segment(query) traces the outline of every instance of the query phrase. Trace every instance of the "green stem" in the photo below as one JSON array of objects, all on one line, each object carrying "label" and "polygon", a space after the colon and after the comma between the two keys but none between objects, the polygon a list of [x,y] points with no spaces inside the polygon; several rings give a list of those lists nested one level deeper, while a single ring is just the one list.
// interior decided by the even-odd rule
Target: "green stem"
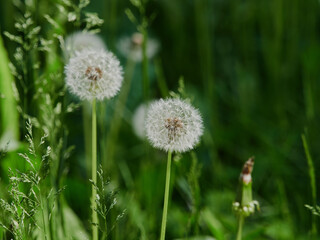
[{"label": "green stem", "polygon": [[162,63],[160,58],[158,58],[154,60],[155,70],[155,72],[157,76],[157,80],[159,89],[163,98],[167,97],[169,95],[169,91],[167,86],[163,71]]},{"label": "green stem", "polygon": [[244,220],[244,216],[240,214],[238,220],[239,220],[238,225],[237,237],[236,240],[241,240],[242,238],[242,231]]},{"label": "green stem", "polygon": [[[313,206],[316,206],[317,200],[316,183],[316,179],[315,170],[312,157],[309,150],[308,142],[307,142],[305,134],[302,134],[302,140],[305,153],[307,160],[309,173],[311,190],[312,196],[312,202]],[[316,216],[312,214],[312,226],[311,231],[313,236],[315,236],[317,235],[317,231]]]},{"label": "green stem", "polygon": [[170,181],[171,167],[171,163],[172,153],[170,150],[168,153],[167,167],[166,174],[166,181],[165,190],[164,201],[163,214],[161,227],[161,231],[160,240],[164,240],[165,238],[166,225],[167,217],[168,205],[169,195]]},{"label": "green stem", "polygon": [[124,82],[123,87],[120,93],[114,109],[115,109],[111,124],[110,132],[107,138],[106,149],[106,157],[104,158],[104,162],[109,161],[109,164],[105,163],[104,165],[112,168],[113,166],[114,161],[113,159],[115,151],[115,147],[117,143],[120,127],[121,129],[122,119],[124,119],[124,114],[128,97],[130,90],[131,85],[131,81],[133,77],[135,66],[135,62],[130,59],[128,59],[127,65],[126,67],[125,78]]},{"label": "green stem", "polygon": [[147,46],[148,36],[147,31],[144,27],[142,34],[143,34],[142,55],[143,54],[142,66],[143,76],[143,86],[144,102],[147,102],[149,97],[149,85],[148,68],[148,63],[147,50]]},{"label": "green stem", "polygon": [[97,193],[95,185],[97,185],[97,130],[96,109],[96,99],[94,98],[92,102],[92,180],[94,184],[92,186],[92,232],[93,240],[98,240],[98,225],[97,227],[98,221],[98,216],[96,211],[97,207],[96,198]]},{"label": "green stem", "polygon": [[44,210],[45,212],[43,197],[40,185],[39,187],[40,197],[40,203],[42,218],[43,224],[43,228],[45,239],[46,240],[47,240],[47,231],[46,224],[45,215]]}]

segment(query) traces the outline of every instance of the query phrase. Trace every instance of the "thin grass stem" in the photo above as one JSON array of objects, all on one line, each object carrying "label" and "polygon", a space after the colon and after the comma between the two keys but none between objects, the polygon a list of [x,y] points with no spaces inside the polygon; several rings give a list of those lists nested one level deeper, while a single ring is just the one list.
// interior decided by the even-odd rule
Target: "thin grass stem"
[{"label": "thin grass stem", "polygon": [[[302,134],[302,140],[305,153],[307,160],[309,172],[310,181],[312,196],[312,200],[313,206],[316,206],[317,201],[316,196],[316,182],[315,171],[313,162],[309,149],[308,144],[306,139],[305,134]],[[316,219],[316,215],[312,215],[312,227],[311,232],[312,230],[312,235],[315,236],[317,235]]]},{"label": "thin grass stem", "polygon": [[143,33],[142,31],[143,37],[142,51],[143,57],[142,63],[143,79],[143,86],[144,102],[147,102],[149,98],[149,90],[150,86],[149,85],[148,66],[147,47],[148,36],[147,31],[146,29],[143,29]]},{"label": "thin grass stem", "polygon": [[44,205],[43,197],[40,185],[39,187],[40,197],[40,201],[41,213],[43,224],[43,229],[45,240],[47,240],[47,232],[46,223],[44,211],[45,210]]},{"label": "thin grass stem", "polygon": [[[117,143],[120,128],[121,128],[122,121],[127,101],[131,86],[131,82],[133,77],[135,66],[135,62],[133,61],[129,58],[127,63],[125,75],[125,80],[114,109],[115,109],[111,124],[110,132],[107,139],[106,147],[107,153],[106,152],[107,159],[103,159],[109,161],[109,166],[112,167],[114,162],[113,160],[115,151],[115,146]],[[107,164],[104,165],[108,166]]]}]

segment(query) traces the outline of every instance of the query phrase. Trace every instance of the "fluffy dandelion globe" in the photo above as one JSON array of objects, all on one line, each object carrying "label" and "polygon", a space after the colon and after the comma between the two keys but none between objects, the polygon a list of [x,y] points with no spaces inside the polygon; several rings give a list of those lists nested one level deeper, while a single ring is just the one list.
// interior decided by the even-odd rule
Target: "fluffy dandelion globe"
[{"label": "fluffy dandelion globe", "polygon": [[149,105],[146,121],[146,133],[149,140],[154,147],[167,151],[176,152],[184,152],[193,149],[196,144],[198,143],[203,132],[203,126],[202,119],[198,110],[185,101],[180,99],[161,99]]},{"label": "fluffy dandelion globe", "polygon": [[68,36],[67,37],[65,41],[64,51],[66,59],[68,59],[73,56],[78,51],[79,51],[90,48],[93,49],[101,50],[105,50],[107,49],[105,44],[102,39],[98,35],[85,32],[80,32],[80,31],[72,34]]},{"label": "fluffy dandelion globe", "polygon": [[70,59],[69,63],[65,66],[66,83],[71,93],[76,95],[83,100],[91,100],[95,98],[99,100],[108,99],[116,95],[120,89],[123,79],[123,71],[119,61],[112,53],[104,50],[85,49],[79,52],[76,52],[75,56]]},{"label": "fluffy dandelion globe", "polygon": [[[142,52],[143,36],[141,33],[135,33],[130,37],[124,37],[120,39],[117,45],[117,47],[120,53],[127,58],[129,58],[136,62],[141,62],[143,58]],[[156,40],[152,38],[148,38],[147,44],[147,48],[146,52],[147,54],[147,58],[150,59],[154,57],[158,51],[159,47],[159,42]]]}]

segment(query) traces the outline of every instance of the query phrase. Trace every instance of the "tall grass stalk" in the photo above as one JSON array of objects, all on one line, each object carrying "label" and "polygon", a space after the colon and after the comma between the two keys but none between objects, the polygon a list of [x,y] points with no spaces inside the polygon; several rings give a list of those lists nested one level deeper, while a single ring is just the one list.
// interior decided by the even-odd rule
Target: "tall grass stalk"
[{"label": "tall grass stalk", "polygon": [[142,62],[143,80],[143,87],[144,101],[147,102],[149,98],[149,85],[148,66],[147,46],[148,36],[147,31],[144,27],[142,32],[143,36],[142,50],[143,58]]},{"label": "tall grass stalk", "polygon": [[169,197],[170,180],[171,170],[171,165],[172,153],[173,152],[169,151],[168,152],[167,166],[166,175],[165,193],[164,198],[163,214],[162,218],[161,231],[160,240],[165,240],[166,224],[167,220],[167,216]]},{"label": "tall grass stalk", "polygon": [[92,182],[93,180],[92,189],[92,232],[93,240],[98,240],[98,216],[96,211],[97,209],[96,197],[97,195],[96,187],[97,183],[97,129],[96,108],[96,99],[93,99],[92,104]]},{"label": "tall grass stalk", "polygon": [[114,108],[115,109],[113,117],[111,123],[110,133],[109,133],[106,144],[106,149],[107,151],[105,155],[108,158],[103,160],[105,161],[109,161],[109,164],[106,163],[105,166],[113,166],[114,161],[113,160],[114,155],[115,151],[115,147],[117,142],[119,130],[120,130],[123,116],[125,111],[127,101],[131,86],[131,82],[133,77],[135,66],[135,62],[130,58],[129,57],[126,66],[126,70],[124,79],[124,83]]},{"label": "tall grass stalk", "polygon": [[[211,41],[212,41],[210,34],[210,21],[208,21],[210,14],[210,8],[209,1],[203,0],[194,1],[195,18],[197,38],[197,44],[199,55],[199,59],[201,70],[202,79],[206,97],[209,102],[212,103],[214,102],[214,95],[213,91],[214,85],[214,80],[213,69],[214,67]],[[213,121],[216,118],[212,118]],[[211,110],[211,108],[208,109]]]},{"label": "tall grass stalk", "polygon": [[43,229],[45,240],[49,239],[46,237],[48,236],[47,229],[46,225],[47,225],[46,221],[45,212],[44,200],[42,195],[41,188],[42,187],[39,187],[40,195],[40,202],[41,212],[43,224]]},{"label": "tall grass stalk", "polygon": [[[302,134],[302,140],[305,153],[307,160],[309,172],[310,182],[311,189],[312,195],[312,202],[314,207],[315,207],[317,202],[316,195],[316,182],[315,171],[313,162],[309,149],[308,144],[306,139],[305,134]],[[316,236],[317,234],[316,219],[316,215],[312,214],[312,227],[311,231],[313,236]]]},{"label": "tall grass stalk", "polygon": [[160,58],[158,58],[154,60],[155,70],[156,76],[157,74],[157,80],[159,89],[163,98],[167,97],[169,94],[169,92],[166,81],[163,71],[162,63]]},{"label": "tall grass stalk", "polygon": [[112,51],[113,50],[115,49],[115,44],[117,29],[117,14],[118,6],[120,1],[116,0],[111,0],[109,1],[102,1],[103,7],[105,10],[103,19],[105,19],[105,26],[108,32],[108,45]]}]

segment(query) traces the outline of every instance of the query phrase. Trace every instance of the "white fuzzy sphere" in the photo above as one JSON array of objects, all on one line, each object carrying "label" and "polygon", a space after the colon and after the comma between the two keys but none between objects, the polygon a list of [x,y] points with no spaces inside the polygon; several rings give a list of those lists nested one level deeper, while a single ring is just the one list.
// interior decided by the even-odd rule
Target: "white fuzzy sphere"
[{"label": "white fuzzy sphere", "polygon": [[66,82],[67,86],[71,93],[76,95],[83,100],[91,100],[95,98],[99,100],[108,99],[113,97],[119,92],[123,79],[123,72],[118,59],[110,52],[102,50],[85,49],[79,52],[76,52],[75,56],[71,58],[65,68]]},{"label": "white fuzzy sphere", "polygon": [[76,52],[81,51],[88,48],[100,50],[105,50],[107,49],[105,44],[102,39],[98,35],[79,31],[72,34],[68,36],[67,37],[65,41],[64,52],[66,59],[68,59],[73,56]]},{"label": "white fuzzy sphere", "polygon": [[192,149],[198,143],[203,132],[203,125],[201,116],[198,110],[185,101],[178,99],[161,99],[149,105],[145,126],[146,124],[146,133],[149,140],[154,147],[167,151],[178,152],[184,152]]}]

